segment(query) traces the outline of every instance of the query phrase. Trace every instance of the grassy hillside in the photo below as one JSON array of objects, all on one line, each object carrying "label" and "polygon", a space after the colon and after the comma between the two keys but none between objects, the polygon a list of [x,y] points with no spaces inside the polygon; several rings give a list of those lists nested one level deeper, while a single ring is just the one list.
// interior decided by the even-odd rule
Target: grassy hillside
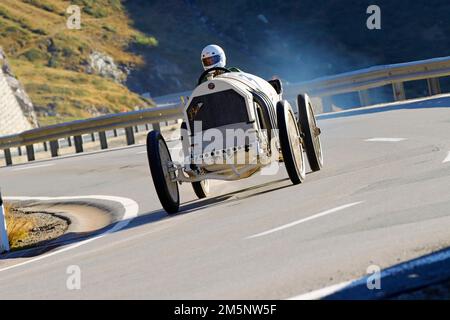
[{"label": "grassy hillside", "polygon": [[[12,70],[24,85],[37,109],[41,125],[74,119],[83,118],[105,113],[129,110],[150,104],[116,80],[97,75],[90,65],[90,56],[94,51],[111,56],[119,69],[124,70],[123,75],[126,76],[126,69],[141,65],[143,59],[127,50],[130,44],[149,47],[157,44],[156,38],[148,37],[132,28],[128,17],[123,8],[120,0],[74,0],[70,1],[56,0],[1,0],[0,5],[0,44],[8,55]],[[65,10],[72,4],[79,5],[82,9],[81,21],[82,25],[81,30],[71,30],[67,28],[66,23],[69,16]]]}]

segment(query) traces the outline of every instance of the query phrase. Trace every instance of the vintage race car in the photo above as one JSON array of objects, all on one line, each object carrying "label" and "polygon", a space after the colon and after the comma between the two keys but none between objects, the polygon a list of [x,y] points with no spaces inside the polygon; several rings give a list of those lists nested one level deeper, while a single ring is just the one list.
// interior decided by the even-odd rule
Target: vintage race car
[{"label": "vintage race car", "polygon": [[179,211],[180,199],[178,184],[184,182],[191,183],[198,198],[207,198],[209,191],[209,180],[237,180],[247,178],[266,169],[266,174],[276,174],[280,162],[284,162],[289,177],[293,184],[298,184],[304,181],[306,172],[305,151],[312,171],[319,171],[323,165],[323,157],[320,136],[321,131],[317,126],[311,102],[306,94],[297,96],[298,118],[288,102],[282,98],[282,84],[280,80],[267,81],[254,75],[242,72],[233,72],[224,68],[217,67],[206,71],[200,77],[198,85],[192,93],[184,107],[184,121],[181,126],[181,140],[183,160],[178,162],[173,161],[165,140],[159,131],[153,130],[147,135],[147,152],[150,169],[156,191],[163,207],[170,215]]}]

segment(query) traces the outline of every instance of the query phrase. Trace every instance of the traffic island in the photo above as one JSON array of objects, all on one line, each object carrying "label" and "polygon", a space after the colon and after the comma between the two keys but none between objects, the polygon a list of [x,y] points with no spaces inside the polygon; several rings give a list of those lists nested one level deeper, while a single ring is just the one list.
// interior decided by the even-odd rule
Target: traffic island
[{"label": "traffic island", "polygon": [[30,257],[39,255],[61,246],[80,241],[97,233],[120,219],[120,215],[116,213],[117,208],[98,201],[63,201],[13,200],[5,208],[5,220],[7,227],[8,242],[9,247],[0,254],[0,267],[13,263],[16,258]]}]

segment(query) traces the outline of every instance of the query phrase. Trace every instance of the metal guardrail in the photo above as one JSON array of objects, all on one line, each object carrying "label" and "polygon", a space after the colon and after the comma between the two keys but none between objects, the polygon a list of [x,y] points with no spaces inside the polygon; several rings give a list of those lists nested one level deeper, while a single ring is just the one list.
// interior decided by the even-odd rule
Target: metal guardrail
[{"label": "metal guardrail", "polygon": [[[321,78],[315,80],[286,86],[285,95],[296,95],[301,92],[308,93],[312,98],[320,99],[343,93],[358,92],[362,106],[370,105],[368,90],[387,85],[392,85],[394,100],[398,101],[407,99],[403,83],[408,81],[421,80],[428,80],[429,95],[434,95],[442,93],[438,77],[450,76],[450,57],[439,58],[408,63],[379,66],[342,74]],[[159,128],[159,122],[180,119],[182,115],[182,105],[159,107],[143,110],[109,115],[50,126],[26,131],[18,134],[0,137],[0,149],[4,150],[6,165],[12,165],[12,159],[10,149],[14,147],[26,146],[28,161],[33,161],[35,157],[33,144],[50,142],[50,149],[52,157],[58,157],[58,138],[74,137],[76,153],[83,152],[83,141],[81,135],[98,132],[102,149],[108,148],[106,131],[125,127],[126,136],[128,145],[134,144],[134,138],[133,127],[144,124],[152,124],[154,128]],[[328,111],[326,106],[323,100],[324,111]]]},{"label": "metal guardrail", "polygon": [[127,144],[131,145],[135,143],[133,127],[144,124],[152,124],[153,128],[160,129],[160,122],[165,121],[180,119],[182,115],[182,109],[181,105],[166,107],[157,107],[143,110],[114,114],[93,118],[54,125],[46,127],[29,130],[18,134],[0,137],[0,149],[4,149],[5,161],[7,165],[12,165],[12,158],[10,148],[24,146],[26,147],[28,161],[35,161],[34,149],[33,144],[50,142],[51,153],[52,157],[58,157],[58,139],[70,137],[74,137],[75,149],[77,153],[83,152],[83,141],[81,135],[98,132],[102,149],[108,149],[107,139],[105,131],[125,128]]},{"label": "metal guardrail", "polygon": [[292,84],[287,87],[288,94],[292,91],[308,93],[311,97],[320,97],[322,98],[345,93],[355,92],[359,92],[360,101],[362,106],[370,105],[370,100],[368,92],[369,89],[380,87],[387,85],[392,85],[394,101],[406,100],[406,96],[404,86],[404,82],[419,80],[427,80],[430,95],[440,94],[441,90],[439,80],[440,77],[450,76],[450,57],[443,57],[434,59],[398,64],[379,66],[322,78],[296,84]]}]

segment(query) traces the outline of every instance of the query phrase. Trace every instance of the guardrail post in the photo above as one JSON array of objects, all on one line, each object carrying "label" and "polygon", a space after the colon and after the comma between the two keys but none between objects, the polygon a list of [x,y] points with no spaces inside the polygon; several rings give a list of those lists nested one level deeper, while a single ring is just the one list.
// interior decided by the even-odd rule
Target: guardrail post
[{"label": "guardrail post", "polygon": [[0,253],[6,252],[10,250],[9,242],[7,232],[5,214],[2,197],[0,191]]},{"label": "guardrail post", "polygon": [[134,136],[133,127],[129,127],[125,128],[125,129],[127,145],[131,145],[135,144],[135,140]]},{"label": "guardrail post", "polygon": [[369,91],[367,90],[363,90],[358,92],[359,93],[360,105],[362,107],[371,105],[370,104],[370,100]]},{"label": "guardrail post", "polygon": [[399,101],[406,100],[406,96],[404,86],[405,85],[401,82],[397,82],[392,84],[393,88],[394,99],[395,101]]},{"label": "guardrail post", "polygon": [[28,161],[33,161],[35,160],[34,147],[33,145],[27,145],[26,147],[27,157]]},{"label": "guardrail post", "polygon": [[74,136],[74,140],[76,153],[82,153],[83,151],[83,141],[82,136]]},{"label": "guardrail post", "polygon": [[12,158],[10,149],[9,148],[4,150],[5,162],[7,166],[11,166],[12,164]]},{"label": "guardrail post", "polygon": [[441,94],[441,90],[439,78],[430,78],[432,79],[427,79],[429,94],[431,96]]},{"label": "guardrail post", "polygon": [[50,141],[50,146],[51,156],[54,157],[58,157],[58,154],[59,144],[57,140],[52,140],[54,141]]},{"label": "guardrail post", "polygon": [[[77,153],[84,152],[84,137],[88,143],[92,142],[87,136],[93,137],[94,141],[101,139],[96,136],[103,130],[101,143],[102,148],[107,148],[108,146],[109,131],[119,128],[116,133],[121,136],[124,129],[126,134],[126,141],[129,146],[138,142],[135,131],[142,132],[151,125],[156,130],[161,129],[164,123],[173,124],[175,120],[166,120],[181,116],[179,106],[172,106],[157,109],[153,108],[130,113],[115,115],[104,116],[83,121],[75,121],[59,125],[36,129],[23,134],[18,134],[0,138],[0,143],[3,145],[0,152],[5,152],[6,164],[11,165],[17,155],[17,151],[23,153],[22,157],[26,155],[29,161],[33,161],[39,158],[36,152],[43,151],[44,147],[51,157],[56,157],[63,152],[62,147],[69,145],[71,149]],[[20,147],[25,147],[20,150],[15,148]]]},{"label": "guardrail post", "polygon": [[152,125],[152,129],[154,130],[161,131],[160,123],[159,122],[157,123],[153,123]]},{"label": "guardrail post", "polygon": [[105,131],[98,132],[100,141],[101,149],[106,149],[108,148],[107,139]]}]

